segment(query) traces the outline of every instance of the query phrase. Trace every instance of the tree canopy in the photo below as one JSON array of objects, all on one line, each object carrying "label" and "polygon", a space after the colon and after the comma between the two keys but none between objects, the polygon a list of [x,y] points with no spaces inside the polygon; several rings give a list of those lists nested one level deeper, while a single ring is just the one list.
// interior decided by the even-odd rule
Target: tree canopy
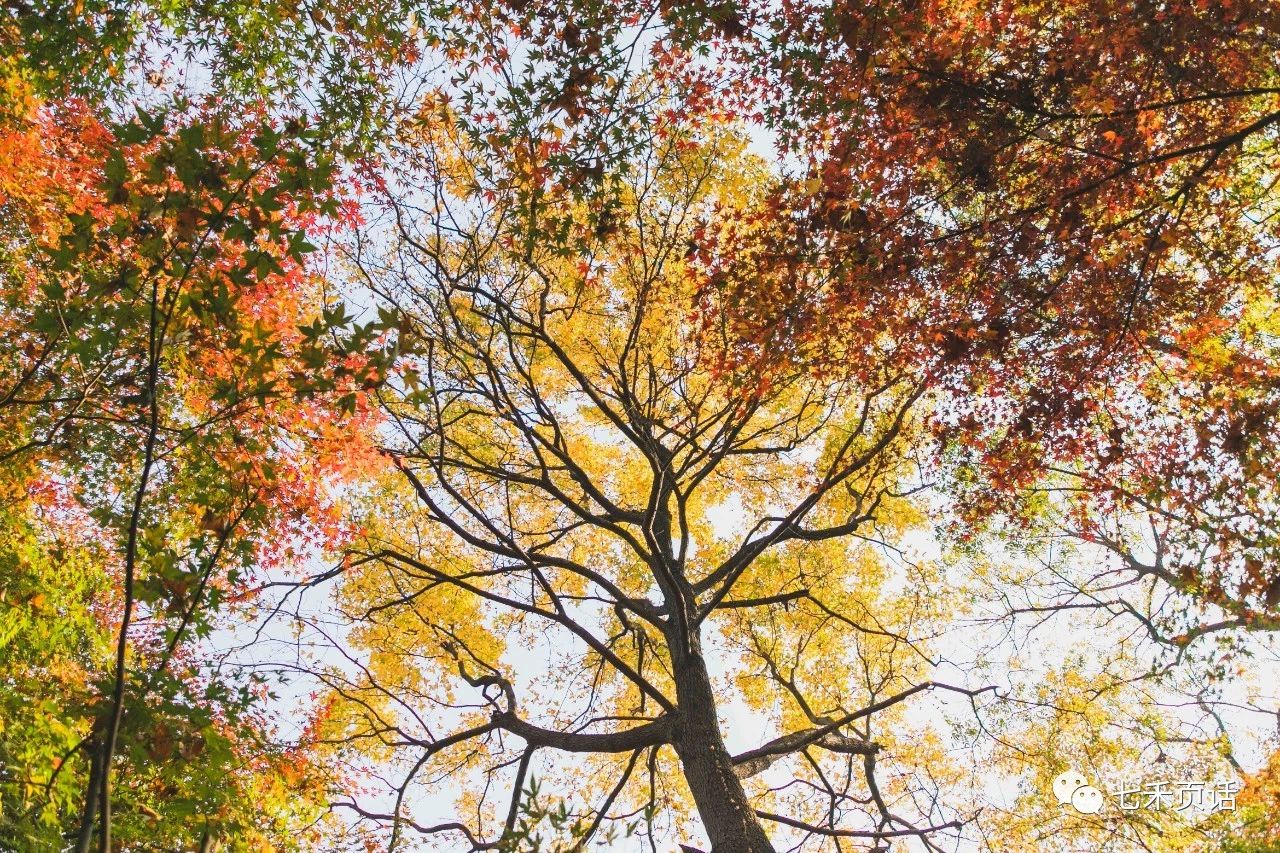
[{"label": "tree canopy", "polygon": [[435,5],[402,0],[178,3],[17,0],[0,29],[0,849],[20,851],[460,850],[551,851],[1273,851],[1280,590],[1280,8],[1266,0],[1192,4],[1139,0],[889,0],[873,3],[504,0]]}]

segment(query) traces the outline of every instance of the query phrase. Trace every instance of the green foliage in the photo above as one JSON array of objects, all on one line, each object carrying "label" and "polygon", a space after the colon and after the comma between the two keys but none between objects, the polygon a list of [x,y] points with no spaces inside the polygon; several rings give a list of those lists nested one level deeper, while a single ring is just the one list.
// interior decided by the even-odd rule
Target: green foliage
[{"label": "green foliage", "polygon": [[202,80],[206,92],[228,105],[268,107],[278,115],[311,115],[327,139],[364,148],[384,130],[391,72],[418,55],[413,40],[414,4],[403,0],[373,0],[255,3],[238,0],[192,3],[169,0],[33,0],[15,4],[21,9],[11,24],[0,25],[0,43],[6,57],[0,64],[0,115],[24,112],[30,97],[47,98],[81,97],[97,103],[125,104],[149,91],[173,89],[166,62],[182,62]]},{"label": "green foliage", "polygon": [[110,634],[95,616],[92,606],[111,590],[98,553],[91,546],[42,539],[35,524],[14,506],[12,493],[0,515],[0,627],[0,691],[0,849],[19,851],[58,849],[65,823],[78,809],[84,781],[79,758],[88,729],[86,723],[93,674],[105,665],[109,652]]}]

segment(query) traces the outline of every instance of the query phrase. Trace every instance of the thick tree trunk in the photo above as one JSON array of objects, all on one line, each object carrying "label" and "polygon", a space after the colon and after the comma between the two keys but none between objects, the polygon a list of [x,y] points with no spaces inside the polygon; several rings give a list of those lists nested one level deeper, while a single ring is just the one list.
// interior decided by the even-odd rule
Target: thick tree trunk
[{"label": "thick tree trunk", "polygon": [[724,743],[718,722],[715,700],[706,666],[695,641],[691,652],[673,655],[679,712],[673,742],[704,827],[712,845],[712,853],[775,853],[773,848],[751,806]]}]

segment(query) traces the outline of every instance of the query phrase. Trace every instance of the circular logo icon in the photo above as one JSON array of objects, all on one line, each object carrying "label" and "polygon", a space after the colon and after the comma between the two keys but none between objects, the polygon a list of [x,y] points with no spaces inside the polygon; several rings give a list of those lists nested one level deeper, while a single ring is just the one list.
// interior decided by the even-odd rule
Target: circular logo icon
[{"label": "circular logo icon", "polygon": [[1103,793],[1098,789],[1089,785],[1085,785],[1076,789],[1072,794],[1070,800],[1072,806],[1082,814],[1096,814],[1101,810],[1103,803]]},{"label": "circular logo icon", "polygon": [[1052,781],[1052,788],[1060,806],[1071,803],[1073,793],[1078,789],[1087,785],[1087,781],[1083,775],[1073,769],[1069,769],[1059,775]]}]

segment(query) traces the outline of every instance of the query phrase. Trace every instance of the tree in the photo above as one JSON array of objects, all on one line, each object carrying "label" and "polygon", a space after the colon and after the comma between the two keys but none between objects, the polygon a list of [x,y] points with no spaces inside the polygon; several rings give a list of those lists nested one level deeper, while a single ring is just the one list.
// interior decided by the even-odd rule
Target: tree
[{"label": "tree", "polygon": [[[619,2],[161,4],[24,2],[0,26],[0,485],[0,720],[0,844],[27,849],[349,845],[581,850],[596,842],[761,851],[780,846],[1028,849],[1048,838],[1088,850],[1213,850],[1268,842],[1250,821],[1267,800],[1268,773],[1252,775],[1247,817],[1064,811],[1042,789],[1060,771],[1247,775],[1231,735],[1242,711],[1272,713],[1273,699],[1246,691],[1280,604],[1276,499],[1275,154],[1280,100],[1273,3],[1167,4],[1137,0],[849,3]],[[296,735],[277,734],[269,671],[302,678]]]},{"label": "tree", "polygon": [[[576,227],[588,250],[572,256],[525,242],[525,223],[509,216],[513,187],[471,219],[444,194],[426,206],[438,216],[396,204],[400,242],[392,256],[358,258],[368,284],[401,313],[416,345],[403,370],[401,393],[385,397],[394,437],[384,450],[395,466],[363,540],[347,560],[340,599],[369,663],[324,673],[335,697],[326,738],[380,754],[407,754],[409,767],[389,812],[349,803],[364,818],[390,821],[392,848],[405,832],[454,833],[479,850],[519,847],[522,798],[536,773],[566,770],[549,752],[589,755],[595,804],[575,813],[585,839],[623,814],[658,818],[660,789],[686,790],[716,851],[772,850],[764,821],[804,834],[869,839],[945,834],[965,822],[937,802],[907,816],[903,783],[877,777],[877,754],[896,737],[880,727],[925,693],[972,691],[927,680],[923,637],[933,615],[921,592],[928,566],[891,566],[876,543],[897,541],[918,517],[911,505],[917,377],[889,366],[876,383],[819,380],[804,370],[773,378],[766,388],[722,372],[715,342],[701,339],[694,311],[699,288],[683,248],[700,216],[716,205],[744,206],[763,168],[727,130],[671,133],[618,189],[617,227],[604,234],[580,208]],[[426,826],[399,808],[419,776],[456,782],[474,776],[484,792],[501,781],[510,800],[491,818],[488,794],[462,803],[477,819]],[[731,698],[770,713],[780,733],[735,756],[726,747],[721,712]],[[768,794],[760,780],[783,768],[823,793],[821,805]],[[440,144],[446,182],[476,192],[472,151]],[[546,678],[563,671],[574,686],[552,700]],[[435,721],[450,706],[454,730],[442,732]],[[908,577],[907,591],[891,593],[889,576]]]},{"label": "tree", "polygon": [[[111,850],[113,826],[130,836],[192,838],[192,814],[202,814],[206,836],[259,831],[258,824],[233,814],[234,796],[256,789],[286,812],[295,805],[267,796],[269,775],[292,763],[295,783],[311,778],[304,755],[277,751],[255,708],[266,688],[219,674],[200,646],[235,602],[251,592],[262,567],[290,557],[289,540],[304,534],[313,548],[340,537],[341,524],[323,479],[359,462],[324,451],[340,438],[348,453],[358,400],[379,369],[369,327],[351,328],[340,310],[317,307],[300,224],[335,208],[326,159],[309,149],[310,132],[299,126],[283,131],[252,115],[239,126],[215,111],[141,112],[133,122],[109,129],[75,101],[41,109],[32,128],[12,129],[1,144],[7,226],[3,272],[4,386],[0,401],[6,486],[14,498],[6,520],[13,547],[6,632],[15,646],[5,661],[7,676],[26,686],[11,698],[44,693],[40,673],[61,672],[64,683],[47,696],[60,710],[50,727],[50,748],[36,750],[37,736],[18,727],[6,792],[17,801],[10,841],[36,850],[70,828],[66,786],[85,789],[76,847],[88,850],[97,826],[100,850]],[[121,791],[111,783],[118,759],[129,768]],[[362,352],[342,363],[334,355],[341,346]],[[125,813],[113,821],[113,802]]]}]

